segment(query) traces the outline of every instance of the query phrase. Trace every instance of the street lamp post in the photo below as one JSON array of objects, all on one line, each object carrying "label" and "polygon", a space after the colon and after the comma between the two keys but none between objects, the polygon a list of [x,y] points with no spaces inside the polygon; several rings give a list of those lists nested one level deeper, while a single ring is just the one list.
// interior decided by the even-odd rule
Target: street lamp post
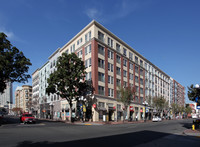
[{"label": "street lamp post", "polygon": [[146,122],[146,106],[149,104],[145,101],[144,100],[143,104],[145,107],[145,111],[144,115],[145,113],[144,118],[144,122]]}]

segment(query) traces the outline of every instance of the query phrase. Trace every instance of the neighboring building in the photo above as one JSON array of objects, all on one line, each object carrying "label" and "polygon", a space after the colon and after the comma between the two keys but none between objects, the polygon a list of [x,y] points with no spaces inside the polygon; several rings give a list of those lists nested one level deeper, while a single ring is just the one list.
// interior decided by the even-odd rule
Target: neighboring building
[{"label": "neighboring building", "polygon": [[[176,97],[172,98],[173,94],[173,88],[170,87],[177,84],[171,84],[171,77],[169,76],[132,48],[96,21],[92,21],[73,38],[69,42],[59,49],[59,53],[57,53],[58,50],[50,56],[49,60],[40,70],[40,80],[39,86],[43,88],[47,78],[41,77],[47,74],[42,74],[42,70],[53,72],[54,70],[53,65],[55,58],[65,52],[69,54],[72,53],[76,53],[78,57],[84,61],[87,73],[86,80],[92,80],[92,83],[95,90],[94,95],[96,102],[92,109],[86,108],[91,113],[93,121],[105,121],[106,117],[110,121],[115,120],[115,121],[123,119],[123,104],[117,101],[119,97],[118,86],[125,87],[129,86],[135,88],[136,94],[126,114],[126,120],[129,116],[135,119],[137,115],[138,120],[144,119],[145,114],[144,103],[147,97],[163,96],[169,102],[169,106],[174,100],[178,103],[184,104],[184,91],[179,83],[179,94],[174,94],[179,96],[181,92],[181,98]],[[69,106],[66,100],[60,103],[62,112],[61,115],[64,120],[69,112]],[[54,101],[54,94],[47,99],[48,102]],[[41,97],[46,95],[40,87],[39,92]],[[73,105],[73,112],[77,110],[76,102]],[[50,70],[47,70],[47,65],[50,66]],[[58,96],[56,100],[59,100]]]},{"label": "neighboring building", "polygon": [[4,93],[1,94],[0,92],[0,107],[4,107],[8,109],[9,107],[9,103],[12,104],[13,102],[12,87],[12,83],[11,82],[7,82],[6,85],[6,90],[5,88]]},{"label": "neighboring building", "polygon": [[32,113],[36,116],[38,117],[39,111],[39,69],[37,69],[32,75],[32,99],[33,107],[33,111]]},{"label": "neighboring building", "polygon": [[173,103],[178,104],[180,106],[185,106],[185,88],[183,86],[173,79],[173,92],[172,90],[173,94],[173,98],[172,96],[173,102]]},{"label": "neighboring building", "polygon": [[51,102],[50,97],[46,92],[46,89],[48,85],[47,80],[49,77],[50,71],[49,73],[50,67],[49,61],[45,63],[39,70],[39,96],[40,112],[40,117],[43,118],[48,118],[49,115],[50,117],[50,107],[49,103]]},{"label": "neighboring building", "polygon": [[[59,119],[61,116],[61,108],[60,97],[56,94],[50,94],[50,104],[49,102],[50,108],[50,112],[52,118],[52,115],[54,119]],[[59,50],[61,49],[59,47],[49,58],[49,62],[50,66],[49,70],[50,74],[56,71],[56,66],[58,58],[60,54]]]},{"label": "neighboring building", "polygon": [[26,85],[21,86],[23,87],[17,87],[15,91],[15,107],[17,108],[21,108],[22,110],[22,112],[32,112],[33,107],[32,102],[32,86]]}]

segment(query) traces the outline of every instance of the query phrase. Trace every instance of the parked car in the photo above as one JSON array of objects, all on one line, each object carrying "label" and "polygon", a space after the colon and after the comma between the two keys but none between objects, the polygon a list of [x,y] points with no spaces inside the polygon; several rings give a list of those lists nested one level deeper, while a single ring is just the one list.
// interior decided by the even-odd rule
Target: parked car
[{"label": "parked car", "polygon": [[161,122],[162,120],[160,117],[156,116],[154,117],[153,117],[152,121],[155,122]]},{"label": "parked car", "polygon": [[198,117],[198,115],[196,114],[192,114],[192,118],[197,119]]},{"label": "parked car", "polygon": [[31,114],[29,113],[23,113],[20,117],[20,122],[25,124],[26,123],[36,123],[35,117]]},{"label": "parked car", "polygon": [[3,116],[4,116],[3,112],[0,111],[0,126],[3,121]]}]

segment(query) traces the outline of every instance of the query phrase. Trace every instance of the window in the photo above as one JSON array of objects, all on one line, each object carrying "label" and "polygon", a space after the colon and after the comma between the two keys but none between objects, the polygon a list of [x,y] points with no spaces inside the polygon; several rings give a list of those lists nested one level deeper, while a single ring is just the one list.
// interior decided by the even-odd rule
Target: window
[{"label": "window", "polygon": [[121,64],[121,57],[118,55],[116,55],[117,63]]},{"label": "window", "polygon": [[127,82],[124,81],[123,84],[124,87],[127,87]]},{"label": "window", "polygon": [[138,63],[138,58],[139,57],[135,56],[135,63],[139,64]]},{"label": "window", "polygon": [[116,49],[119,53],[120,51],[120,46],[117,42],[116,44]]},{"label": "window", "polygon": [[105,78],[104,73],[98,72],[98,81],[105,82]]},{"label": "window", "polygon": [[99,58],[98,59],[98,67],[103,68],[104,70],[105,66],[104,60],[103,60]]},{"label": "window", "polygon": [[108,96],[113,97],[114,95],[114,90],[109,88],[108,89]]},{"label": "window", "polygon": [[123,72],[123,76],[126,77],[127,77],[127,71],[124,70]]},{"label": "window", "polygon": [[135,76],[135,82],[138,83],[138,76]]},{"label": "window", "polygon": [[91,31],[86,34],[85,35],[85,42],[89,41],[90,39],[91,41]]},{"label": "window", "polygon": [[135,96],[135,102],[139,102],[138,96]]},{"label": "window", "polygon": [[74,44],[70,47],[71,53],[75,52],[75,44]]},{"label": "window", "polygon": [[132,60],[133,60],[133,53],[129,52],[129,59]]},{"label": "window", "polygon": [[88,72],[85,77],[87,81],[88,80],[91,80],[91,72]]},{"label": "window", "polygon": [[113,64],[109,63],[108,64],[108,70],[112,72],[113,72]]},{"label": "window", "polygon": [[144,67],[143,66],[143,62],[144,61],[140,60],[140,66]]},{"label": "window", "polygon": [[77,45],[79,45],[79,39],[77,42]]},{"label": "window", "polygon": [[140,94],[143,94],[143,88],[140,88]]},{"label": "window", "polygon": [[129,62],[129,69],[133,70],[133,64]]},{"label": "window", "polygon": [[67,55],[68,53],[68,48],[66,51]]},{"label": "window", "polygon": [[137,94],[139,91],[139,87],[137,86],[135,86]]},{"label": "window", "polygon": [[140,84],[143,85],[143,79],[140,78]]},{"label": "window", "polygon": [[98,46],[98,53],[104,56],[105,55],[105,51],[103,46],[99,45]]},{"label": "window", "polygon": [[113,84],[113,77],[112,76],[108,76],[108,82],[109,84]]},{"label": "window", "polygon": [[138,66],[135,66],[135,73],[138,73]]},{"label": "window", "polygon": [[127,56],[127,51],[124,47],[123,49],[123,55],[126,56]]},{"label": "window", "polygon": [[88,55],[86,54],[91,53],[91,44],[85,47],[85,55]]},{"label": "window", "polygon": [[102,41],[103,43],[104,41],[104,34],[99,31],[98,32],[98,39]]},{"label": "window", "polygon": [[91,40],[91,30],[88,34],[89,36],[89,40]]},{"label": "window", "polygon": [[143,69],[140,69],[140,76],[143,76]]},{"label": "window", "polygon": [[121,81],[118,79],[116,80],[117,86],[121,86]]},{"label": "window", "polygon": [[113,52],[109,50],[108,51],[108,58],[113,59]]},{"label": "window", "polygon": [[98,93],[101,95],[105,95],[105,92],[104,87],[100,86],[98,86]]},{"label": "window", "polygon": [[113,47],[113,40],[112,39],[108,37],[108,45],[111,47]]},{"label": "window", "polygon": [[121,69],[118,67],[116,67],[117,73],[119,75],[121,75]]},{"label": "window", "polygon": [[143,97],[140,97],[140,103],[143,103]]},{"label": "window", "polygon": [[77,53],[77,54],[79,58],[82,58],[82,50]]},{"label": "window", "polygon": [[126,68],[127,64],[127,60],[125,59],[123,59],[123,64]]},{"label": "window", "polygon": [[129,77],[132,81],[133,79],[133,74],[129,73]]}]

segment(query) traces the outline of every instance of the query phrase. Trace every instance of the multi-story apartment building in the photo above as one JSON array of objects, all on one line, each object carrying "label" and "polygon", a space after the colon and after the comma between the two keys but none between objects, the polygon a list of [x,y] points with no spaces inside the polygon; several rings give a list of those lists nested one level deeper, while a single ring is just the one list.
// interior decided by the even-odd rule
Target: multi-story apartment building
[{"label": "multi-story apartment building", "polygon": [[0,93],[0,107],[4,107],[8,109],[9,108],[9,104],[12,104],[13,103],[12,88],[12,83],[11,82],[7,82],[6,85],[6,90],[5,88],[4,93]]},{"label": "multi-story apartment building", "polygon": [[39,70],[39,96],[40,112],[40,117],[43,118],[48,118],[46,117],[50,116],[50,107],[49,103],[51,102],[50,96],[48,96],[47,92],[46,94],[46,89],[48,85],[47,80],[49,77],[50,71],[49,73],[50,66],[49,61],[45,63]]},{"label": "multi-story apartment building", "polygon": [[[50,94],[50,104],[49,102],[50,107],[50,111],[51,117],[52,115],[54,119],[59,119],[61,116],[60,112],[61,110],[61,106],[60,97],[56,94]],[[50,66],[49,70],[50,74],[56,71],[56,66],[58,58],[60,54],[59,49],[61,48],[58,48],[51,56],[50,54],[49,61]]]},{"label": "multi-story apartment building", "polygon": [[[148,96],[163,96],[170,103],[171,98],[170,77],[156,66],[149,61],[131,47],[100,24],[96,21],[92,21],[73,38],[61,48],[59,50],[60,55],[65,52],[69,54],[72,53],[76,53],[78,57],[84,61],[87,73],[86,80],[92,80],[92,83],[95,90],[94,92],[94,96],[96,100],[96,103],[92,109],[92,115],[93,121],[100,121],[105,120],[107,114],[109,120],[122,120],[123,110],[124,107],[122,103],[118,102],[117,99],[120,96],[118,91],[119,87],[128,87],[126,86],[134,87],[136,91],[136,95],[134,96],[131,104],[126,113],[126,116],[130,116],[134,119],[136,115],[139,120],[144,118],[145,113],[144,104],[145,101]],[[61,110],[66,110],[64,112],[69,108],[67,101],[61,101]],[[68,113],[62,113],[63,120]],[[50,61],[46,63],[43,67],[48,63],[53,63],[51,58],[49,58]],[[41,84],[45,84],[44,80]],[[74,103],[73,108],[76,107]]]},{"label": "multi-story apartment building", "polygon": [[21,86],[23,87],[17,87],[15,91],[15,103],[17,108],[21,108],[23,112],[32,112],[33,107],[32,102],[32,86],[26,85]]},{"label": "multi-story apartment building", "polygon": [[180,106],[184,106],[185,104],[185,88],[175,80],[173,79],[172,94],[172,102],[179,105]]},{"label": "multi-story apartment building", "polygon": [[33,111],[32,113],[36,116],[38,117],[39,111],[39,69],[37,69],[32,75],[32,99],[33,107]]}]

